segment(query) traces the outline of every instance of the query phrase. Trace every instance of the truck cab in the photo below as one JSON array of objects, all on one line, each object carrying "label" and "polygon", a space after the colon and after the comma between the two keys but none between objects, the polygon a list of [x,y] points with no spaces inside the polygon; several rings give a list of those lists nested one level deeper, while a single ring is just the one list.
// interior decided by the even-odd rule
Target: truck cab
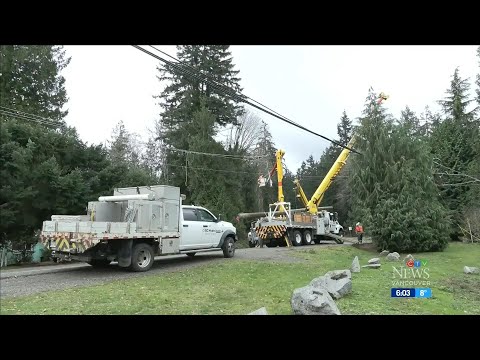
[{"label": "truck cab", "polygon": [[338,213],[336,212],[325,212],[326,225],[328,226],[328,230],[332,233],[337,235],[342,236],[344,235],[344,231],[343,226],[339,224],[338,219]]},{"label": "truck cab", "polygon": [[218,217],[214,216],[209,210],[203,207],[191,205],[182,205],[182,223],[180,229],[181,233],[180,250],[201,249],[215,248],[221,246],[221,244],[228,235],[236,237],[236,230],[232,223],[221,221],[220,216]]}]

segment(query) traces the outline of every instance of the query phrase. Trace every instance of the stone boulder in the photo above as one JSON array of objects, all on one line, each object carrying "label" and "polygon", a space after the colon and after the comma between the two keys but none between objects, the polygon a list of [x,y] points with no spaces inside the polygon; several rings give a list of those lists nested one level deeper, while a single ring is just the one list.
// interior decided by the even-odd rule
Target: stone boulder
[{"label": "stone boulder", "polygon": [[410,254],[409,254],[404,258],[404,262],[408,261],[409,260],[414,260],[414,257]]},{"label": "stone boulder", "polygon": [[464,273],[467,274],[480,274],[480,269],[475,267],[472,267],[464,266]]},{"label": "stone boulder", "polygon": [[378,255],[382,256],[386,256],[390,253],[389,252],[388,250],[384,250]]},{"label": "stone boulder", "polygon": [[381,264],[369,264],[367,265],[363,265],[362,268],[373,268],[377,269],[381,267]]},{"label": "stone boulder", "polygon": [[335,302],[324,287],[305,286],[305,287],[294,289],[291,299],[291,305],[294,315],[339,315],[341,314]]},{"label": "stone boulder", "polygon": [[261,307],[263,308],[260,308],[248,314],[249,315],[268,315],[268,313],[265,307]]},{"label": "stone boulder", "polygon": [[352,263],[351,268],[351,272],[355,273],[359,273],[360,271],[360,265],[359,261],[358,256],[355,256],[355,257]]},{"label": "stone boulder", "polygon": [[352,291],[352,287],[351,274],[350,270],[336,270],[328,272],[323,276],[316,278],[311,281],[310,286],[317,288],[322,288],[326,289],[333,299],[338,299],[348,294]]},{"label": "stone boulder", "polygon": [[380,260],[379,258],[373,258],[367,261],[369,262],[367,263],[372,264],[379,264]]},{"label": "stone boulder", "polygon": [[400,257],[399,253],[395,252],[391,253],[389,253],[386,258],[390,261],[397,261],[401,258]]}]

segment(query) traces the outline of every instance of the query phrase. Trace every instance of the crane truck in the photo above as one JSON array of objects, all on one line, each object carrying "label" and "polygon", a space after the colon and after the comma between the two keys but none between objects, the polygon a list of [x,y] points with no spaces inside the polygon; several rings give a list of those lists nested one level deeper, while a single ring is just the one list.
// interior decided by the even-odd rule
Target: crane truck
[{"label": "crane truck", "polygon": [[97,201],[88,202],[87,215],[52,215],[51,220],[44,221],[40,238],[43,245],[50,249],[54,259],[75,260],[86,262],[95,267],[107,266],[113,261],[117,261],[119,266],[138,272],[149,270],[152,266],[156,255],[186,254],[189,258],[200,252],[221,250],[226,258],[234,257],[237,238],[236,229],[232,223],[221,221],[220,216],[216,217],[205,207],[181,204],[186,196],[180,194],[180,188],[166,185],[115,188],[112,196],[100,196]]},{"label": "crane truck", "polygon": [[345,148],[344,148],[327,174],[309,201],[298,179],[295,180],[297,195],[301,200],[305,208],[301,209],[291,209],[291,203],[284,201],[282,182],[283,178],[283,174],[281,163],[282,156],[286,153],[282,150],[278,150],[276,154],[276,164],[278,180],[278,201],[269,205],[269,209],[268,214],[256,221],[254,230],[256,235],[260,238],[261,246],[264,244],[269,247],[290,245],[290,243],[295,246],[318,244],[322,239],[327,238],[333,239],[338,243],[343,243],[343,227],[339,224],[337,214],[328,211],[329,207],[319,207],[320,203],[331,184],[345,164],[348,157],[351,151],[350,149],[354,142],[354,137]]},{"label": "crane truck", "polygon": [[[276,165],[278,180],[278,201],[269,205],[269,212],[255,222],[255,226],[252,233],[259,237],[260,246],[266,245],[270,247],[290,245],[298,246],[319,243],[323,238],[332,239],[339,243],[343,243],[344,228],[338,223],[338,214],[327,211],[330,207],[323,207],[319,206],[326,192],[345,164],[355,142],[355,134],[342,151],[310,199],[308,199],[298,179],[294,181],[297,193],[305,208],[301,209],[291,209],[291,202],[285,202],[283,194],[283,172],[281,160],[286,151],[280,150],[276,151]],[[379,105],[390,97],[382,92],[376,100],[375,106]]]}]

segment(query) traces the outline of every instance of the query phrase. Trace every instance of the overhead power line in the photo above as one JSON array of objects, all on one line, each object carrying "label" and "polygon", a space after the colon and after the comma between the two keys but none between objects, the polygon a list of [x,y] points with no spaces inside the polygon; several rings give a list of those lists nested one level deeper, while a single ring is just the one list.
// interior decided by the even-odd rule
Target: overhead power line
[{"label": "overhead power line", "polygon": [[[148,45],[157,51],[165,55],[187,67],[193,70],[194,71],[199,72],[199,71],[190,65],[186,63],[183,62],[177,58],[161,50],[154,46],[150,45]],[[246,95],[240,95],[254,102],[270,111],[284,119],[290,120],[289,119],[270,108],[263,104]],[[205,78],[209,79],[214,82],[218,85],[222,87],[226,87],[227,89],[231,90],[233,89],[229,88],[223,84],[216,82],[218,81],[211,76],[212,75],[206,74],[202,74]]]},{"label": "overhead power line", "polygon": [[[169,65],[174,69],[184,74],[188,74],[198,80],[204,81],[219,92],[239,102],[243,102],[283,121],[312,134],[322,138],[336,145],[361,155],[359,152],[325,136],[315,132],[274,111],[257,101],[256,101],[249,97],[239,93],[235,90],[217,82],[214,80],[209,80],[209,77],[189,65],[184,63],[170,55],[166,54],[178,63],[174,63],[143,48],[137,45],[132,45],[132,46],[145,53]],[[156,50],[165,53],[160,50],[150,45],[148,45]],[[254,102],[260,105],[257,105],[252,102]],[[193,70],[188,70],[189,68]]]},{"label": "overhead power line", "polygon": [[65,127],[65,124],[54,120],[30,113],[3,106],[0,106],[0,114],[6,116],[16,118],[33,122],[40,124],[57,128],[60,127]]},{"label": "overhead power line", "polygon": [[195,167],[182,165],[166,164],[167,167],[177,167],[190,169],[206,171],[221,172],[229,173],[233,173],[252,174],[251,172],[242,171],[224,170],[207,168],[199,167]]},{"label": "overhead power line", "polygon": [[226,154],[214,153],[210,153],[200,152],[182,149],[171,148],[167,148],[167,151],[168,150],[190,154],[207,155],[207,156],[222,157],[231,159],[252,160],[268,157],[269,156],[246,156],[234,155]]}]

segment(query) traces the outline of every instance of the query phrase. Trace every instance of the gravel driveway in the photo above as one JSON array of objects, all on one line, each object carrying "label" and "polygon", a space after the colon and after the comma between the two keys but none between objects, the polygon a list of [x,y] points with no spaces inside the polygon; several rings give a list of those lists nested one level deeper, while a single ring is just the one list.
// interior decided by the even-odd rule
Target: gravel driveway
[{"label": "gravel driveway", "polygon": [[291,251],[305,250],[310,248],[317,249],[327,246],[344,246],[333,244],[335,243],[288,248],[257,248],[237,249],[233,259],[224,259],[222,251],[199,253],[192,258],[182,255],[163,257],[157,257],[153,266],[148,272],[136,273],[130,272],[113,265],[107,268],[94,268],[87,264],[81,263],[23,268],[0,271],[0,298],[8,298],[29,295],[47,291],[105,283],[113,280],[157,275],[203,265],[207,263],[211,263],[223,261],[252,260],[283,261],[289,262],[302,261],[299,259],[291,256]]}]

